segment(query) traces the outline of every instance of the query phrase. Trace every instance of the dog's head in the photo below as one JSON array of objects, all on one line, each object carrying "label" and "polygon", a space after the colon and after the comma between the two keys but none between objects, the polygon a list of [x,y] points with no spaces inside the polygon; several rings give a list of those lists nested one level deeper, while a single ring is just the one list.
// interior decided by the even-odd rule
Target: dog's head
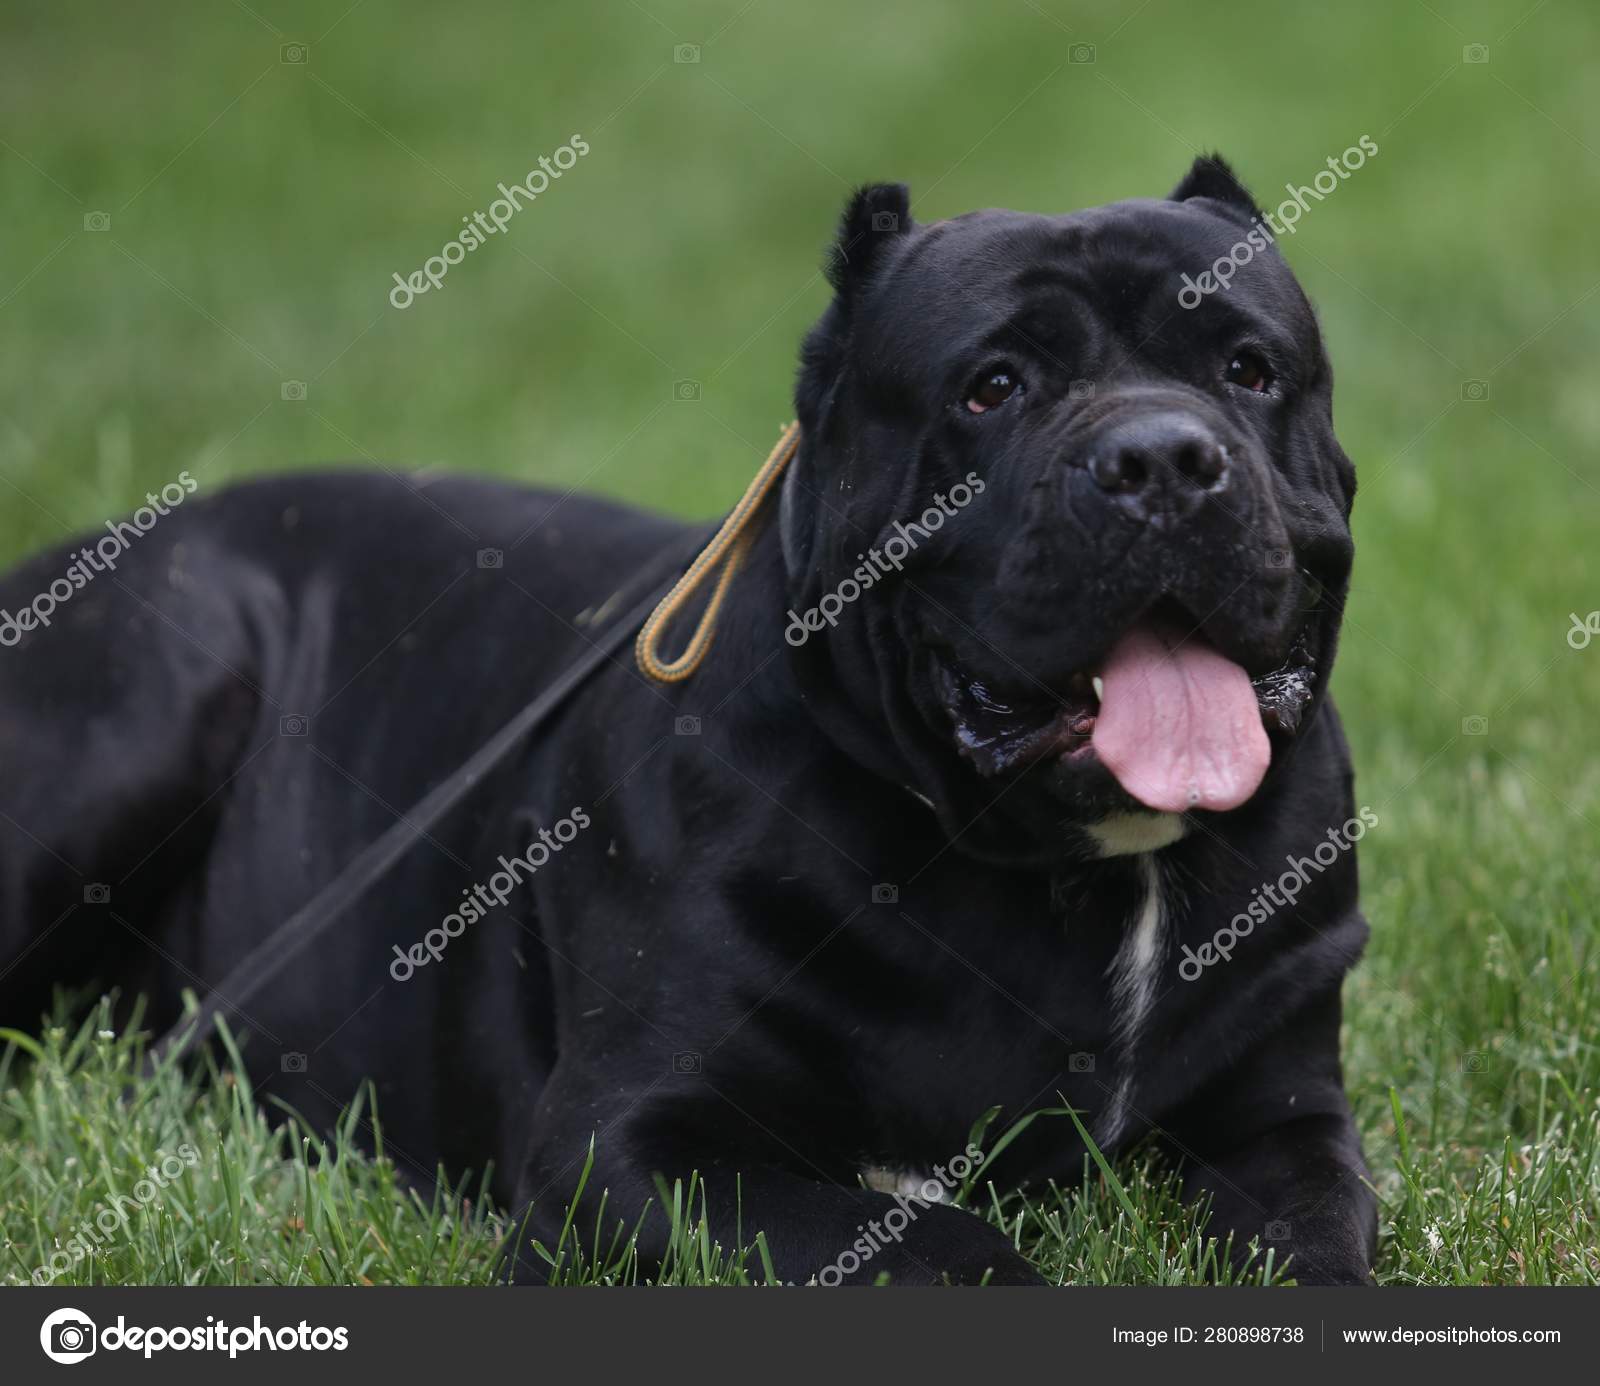
[{"label": "dog's head", "polygon": [[1115,822],[1122,838],[1157,843],[1179,834],[1186,812],[1227,812],[1250,800],[1315,712],[1326,685],[1353,553],[1348,525],[1355,475],[1332,430],[1330,371],[1313,312],[1246,192],[1221,160],[1200,159],[1167,201],[1134,200],[1058,217],[989,210],[925,226],[913,224],[903,186],[865,187],[848,205],[828,272],[837,296],[805,342],[796,400],[804,443],[784,488],[781,529],[792,611],[787,641],[824,724],[858,757],[928,801],[964,847],[997,860],[1046,859],[1068,847],[1073,830]]}]

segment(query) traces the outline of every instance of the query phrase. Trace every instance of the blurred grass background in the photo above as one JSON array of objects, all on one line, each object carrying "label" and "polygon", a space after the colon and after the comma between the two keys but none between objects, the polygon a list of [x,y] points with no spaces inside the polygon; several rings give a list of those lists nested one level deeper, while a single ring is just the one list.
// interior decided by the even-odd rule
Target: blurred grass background
[{"label": "blurred grass background", "polygon": [[[994,204],[1048,212],[1169,190],[1197,151],[1220,149],[1268,205],[1365,133],[1381,153],[1306,216],[1283,248],[1320,308],[1339,377],[1336,422],[1361,475],[1356,579],[1336,682],[1358,763],[1358,797],[1381,817],[1361,849],[1375,944],[1348,989],[1349,1078],[1388,1207],[1387,1276],[1431,1278],[1445,1256],[1425,1233],[1465,1204],[1426,1211],[1428,1191],[1496,1187],[1583,1147],[1591,1161],[1528,1246],[1504,1230],[1474,1245],[1489,1278],[1596,1277],[1594,957],[1600,811],[1600,648],[1568,648],[1569,613],[1600,609],[1597,348],[1600,10],[1582,0],[1289,0],[1255,8],[1172,0],[849,3],[479,3],[459,10],[408,0],[324,4],[180,0],[157,7],[5,0],[0,38],[0,562],[130,509],[186,467],[207,491],[246,474],[346,460],[477,470],[707,515],[728,505],[787,416],[796,340],[826,303],[817,265],[844,196],[861,180],[904,179],[924,220]],[[404,313],[386,294],[493,197],[577,132],[592,146],[579,165]],[[1392,1085],[1431,1181],[1408,1187],[1395,1153]],[[674,402],[680,380],[699,382],[698,402]]]}]

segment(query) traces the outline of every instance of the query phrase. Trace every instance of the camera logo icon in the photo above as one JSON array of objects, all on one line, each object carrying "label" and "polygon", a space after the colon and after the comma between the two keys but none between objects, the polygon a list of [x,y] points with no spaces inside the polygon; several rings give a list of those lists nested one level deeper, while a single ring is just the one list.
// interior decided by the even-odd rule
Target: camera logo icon
[{"label": "camera logo icon", "polygon": [[1480,42],[1464,45],[1462,61],[1467,64],[1487,64],[1490,60],[1489,46]]},{"label": "camera logo icon", "polygon": [[477,565],[480,569],[489,570],[497,570],[503,568],[504,555],[502,550],[494,548],[485,548],[477,551]]},{"label": "camera logo icon", "polygon": [[52,1312],[44,1319],[40,1332],[40,1342],[45,1355],[55,1362],[65,1364],[75,1364],[94,1354],[97,1346],[97,1332],[93,1321],[80,1311],[70,1308],[63,1308]]},{"label": "camera logo icon", "polygon": [[1264,1232],[1265,1240],[1272,1242],[1285,1242],[1291,1239],[1291,1224],[1285,1220],[1272,1220],[1265,1224]]},{"label": "camera logo icon", "polygon": [[1490,383],[1485,380],[1468,380],[1461,383],[1461,399],[1465,402],[1486,402],[1490,397]]},{"label": "camera logo icon", "polygon": [[1480,1074],[1486,1072],[1488,1068],[1488,1057],[1485,1053],[1478,1051],[1466,1052],[1461,1056],[1460,1067],[1462,1072],[1468,1074]]},{"label": "camera logo icon", "polygon": [[279,723],[280,735],[288,737],[303,737],[308,734],[309,726],[309,720],[306,716],[297,714],[289,714],[281,717]]},{"label": "camera logo icon", "polygon": [[1470,715],[1462,719],[1462,734],[1470,736],[1479,736],[1486,735],[1488,730],[1488,717],[1481,715]]},{"label": "camera logo icon", "polygon": [[281,400],[288,402],[302,402],[307,399],[308,391],[305,381],[287,380],[281,383],[280,392]]},{"label": "camera logo icon", "polygon": [[701,732],[701,721],[700,717],[687,715],[676,718],[674,725],[675,734],[679,736],[699,736]]},{"label": "camera logo icon", "polygon": [[888,883],[878,883],[871,888],[871,901],[875,904],[894,904],[898,902],[898,889],[896,885]]},{"label": "camera logo icon", "polygon": [[897,214],[893,212],[881,211],[873,214],[871,220],[871,227],[874,232],[893,232],[898,229],[899,219]]},{"label": "camera logo icon", "polygon": [[1078,379],[1070,382],[1068,392],[1069,401],[1080,402],[1093,399],[1095,395],[1095,382],[1087,379]]},{"label": "camera logo icon", "polygon": [[673,52],[673,59],[676,64],[683,65],[698,64],[701,60],[701,50],[699,45],[684,43],[675,46]]},{"label": "camera logo icon", "polygon": [[673,388],[673,400],[678,403],[699,402],[702,396],[702,387],[700,381],[689,379],[675,381]]},{"label": "camera logo icon", "polygon": [[285,65],[307,65],[309,58],[309,47],[305,43],[284,43],[280,48],[280,62]]},{"label": "camera logo icon", "polygon": [[307,1057],[303,1052],[293,1051],[283,1052],[280,1061],[280,1071],[287,1074],[307,1072]]},{"label": "camera logo icon", "polygon": [[672,1058],[672,1069],[675,1074],[698,1074],[702,1072],[703,1066],[702,1054],[691,1051],[683,1051],[674,1054]]},{"label": "camera logo icon", "polygon": [[1068,1066],[1068,1071],[1074,1073],[1094,1073],[1096,1068],[1096,1056],[1089,1052],[1075,1052],[1069,1055]]},{"label": "camera logo icon", "polygon": [[91,883],[84,886],[83,897],[86,904],[108,904],[110,899],[110,887],[103,883]]},{"label": "camera logo icon", "polygon": [[1069,63],[1077,65],[1089,65],[1095,63],[1097,50],[1095,45],[1084,43],[1070,45],[1069,52]]},{"label": "camera logo icon", "polygon": [[84,230],[88,232],[104,232],[109,230],[111,225],[111,215],[103,211],[92,211],[85,214],[83,220]]},{"label": "camera logo icon", "polygon": [[1271,549],[1266,552],[1266,569],[1277,571],[1285,571],[1293,567],[1293,556],[1290,551],[1283,549]]}]

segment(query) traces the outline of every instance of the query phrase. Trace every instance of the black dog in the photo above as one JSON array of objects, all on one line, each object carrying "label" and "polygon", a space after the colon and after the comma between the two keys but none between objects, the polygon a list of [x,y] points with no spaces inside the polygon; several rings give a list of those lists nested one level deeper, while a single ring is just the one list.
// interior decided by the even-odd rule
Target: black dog
[{"label": "black dog", "polygon": [[[704,1176],[719,1239],[762,1229],[787,1280],[1035,1281],[1005,1235],[947,1202],[979,1114],[1071,1105],[1108,1152],[1155,1134],[1213,1207],[1212,1232],[1274,1244],[1302,1281],[1365,1281],[1376,1218],[1340,1076],[1340,982],[1365,942],[1352,842],[1365,828],[1328,682],[1350,566],[1353,471],[1331,428],[1331,376],[1312,311],[1277,251],[1261,243],[1229,286],[1184,305],[1181,286],[1254,233],[1252,200],[1219,160],[1200,160],[1172,196],[1054,217],[990,211],[920,227],[899,186],[865,188],[848,206],[830,269],[836,298],[806,341],[796,397],[803,444],[731,590],[708,661],[690,680],[660,686],[619,656],[291,968],[230,1017],[269,1090],[319,1120],[375,1078],[388,1146],[420,1173],[493,1164],[500,1199],[534,1207],[531,1235],[552,1239],[593,1136],[597,1162],[578,1218],[592,1227],[599,1190],[630,1223],[664,1176]],[[206,990],[641,598],[640,574],[686,527],[622,507],[476,481],[367,472],[271,479],[176,505],[116,561],[45,605],[79,548],[32,559],[0,587],[0,1022],[36,1025],[54,984],[91,982],[150,997],[149,1023],[174,1021],[185,989]],[[1039,1120],[980,1173],[1000,1186],[1079,1177],[1085,1145],[1058,1116]],[[645,1257],[661,1252],[659,1217],[645,1226]]]}]

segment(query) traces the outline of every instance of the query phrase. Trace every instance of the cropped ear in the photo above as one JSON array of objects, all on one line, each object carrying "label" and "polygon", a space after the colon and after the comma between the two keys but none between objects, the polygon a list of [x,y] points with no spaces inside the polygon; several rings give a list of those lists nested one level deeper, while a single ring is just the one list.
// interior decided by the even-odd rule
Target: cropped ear
[{"label": "cropped ear", "polygon": [[826,271],[829,282],[840,296],[846,300],[869,277],[884,248],[891,242],[911,229],[909,190],[904,184],[882,183],[862,186],[853,194],[842,216],[836,241],[829,251]]},{"label": "cropped ear", "polygon": [[1197,158],[1185,176],[1171,194],[1171,200],[1184,201],[1193,198],[1206,198],[1236,209],[1247,217],[1260,217],[1260,212],[1253,197],[1236,176],[1231,168],[1218,153]]},{"label": "cropped ear", "polygon": [[[880,265],[887,247],[912,229],[909,192],[905,184],[885,183],[862,186],[851,195],[826,258],[826,276],[836,295],[803,341],[795,393],[796,414],[804,437],[799,465],[789,468],[791,484],[813,448],[827,436],[855,322],[856,297]],[[785,484],[785,552],[790,554],[792,572],[805,566],[798,559],[802,534],[809,532],[808,516],[814,508],[795,485]]]}]

